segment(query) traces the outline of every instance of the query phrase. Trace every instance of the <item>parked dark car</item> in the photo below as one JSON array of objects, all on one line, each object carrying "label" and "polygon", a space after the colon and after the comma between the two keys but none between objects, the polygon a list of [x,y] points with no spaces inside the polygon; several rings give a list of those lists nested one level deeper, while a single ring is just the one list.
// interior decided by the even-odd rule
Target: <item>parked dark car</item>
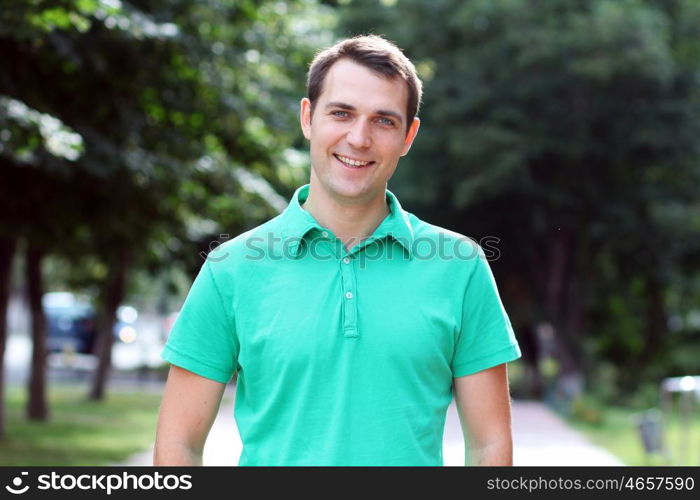
[{"label": "parked dark car", "polygon": [[69,351],[87,354],[94,353],[96,331],[95,333],[94,310],[91,305],[69,292],[52,292],[44,295],[42,301],[47,321],[48,330],[47,341],[47,348],[49,352]]},{"label": "parked dark car", "polygon": [[[96,346],[95,310],[88,301],[70,292],[52,292],[44,294],[42,302],[48,325],[47,340],[47,352],[64,352],[68,351],[84,354],[94,354]],[[118,313],[118,319],[115,324],[114,331],[115,340],[127,343],[132,342],[138,337],[133,324],[136,320],[138,314],[134,308],[129,306],[120,306]]]}]

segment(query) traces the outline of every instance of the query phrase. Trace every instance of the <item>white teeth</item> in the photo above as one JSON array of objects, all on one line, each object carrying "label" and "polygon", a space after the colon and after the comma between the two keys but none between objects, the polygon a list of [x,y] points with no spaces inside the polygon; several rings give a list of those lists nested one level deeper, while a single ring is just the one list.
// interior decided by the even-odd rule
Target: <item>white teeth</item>
[{"label": "white teeth", "polygon": [[353,160],[349,158],[340,155],[336,155],[337,158],[344,163],[349,166],[358,167],[367,165],[372,162],[367,161],[365,162]]}]

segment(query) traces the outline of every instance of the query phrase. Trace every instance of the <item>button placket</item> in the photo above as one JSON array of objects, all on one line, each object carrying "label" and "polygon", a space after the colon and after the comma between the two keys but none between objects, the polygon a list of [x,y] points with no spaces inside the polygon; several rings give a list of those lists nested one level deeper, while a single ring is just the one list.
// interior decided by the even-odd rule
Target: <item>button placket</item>
[{"label": "button placket", "polygon": [[343,297],[342,295],[344,315],[344,323],[343,327],[344,333],[344,337],[349,338],[355,338],[359,336],[357,321],[357,317],[356,282],[353,261],[350,257],[346,256],[339,260],[339,265],[342,278]]}]

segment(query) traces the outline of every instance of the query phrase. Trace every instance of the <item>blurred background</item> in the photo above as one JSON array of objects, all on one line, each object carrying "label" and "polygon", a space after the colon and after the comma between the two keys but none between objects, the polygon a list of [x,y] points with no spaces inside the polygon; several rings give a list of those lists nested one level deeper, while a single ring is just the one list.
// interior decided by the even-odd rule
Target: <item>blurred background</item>
[{"label": "blurred background", "polygon": [[[78,465],[120,463],[152,443],[159,400],[167,370],[158,355],[195,274],[209,250],[283,211],[294,189],[308,180],[308,152],[296,120],[307,67],[315,51],[351,34],[376,33],[395,41],[415,63],[425,86],[420,134],[389,185],[407,209],[422,218],[479,240],[490,238],[491,265],[523,351],[523,359],[509,366],[516,418],[525,404],[533,404],[626,464],[700,464],[700,6],[697,0],[292,0],[288,1],[218,0],[14,0],[0,9],[0,355],[0,465]],[[529,447],[543,442],[545,429],[530,432]],[[566,450],[546,458],[556,465]]]}]

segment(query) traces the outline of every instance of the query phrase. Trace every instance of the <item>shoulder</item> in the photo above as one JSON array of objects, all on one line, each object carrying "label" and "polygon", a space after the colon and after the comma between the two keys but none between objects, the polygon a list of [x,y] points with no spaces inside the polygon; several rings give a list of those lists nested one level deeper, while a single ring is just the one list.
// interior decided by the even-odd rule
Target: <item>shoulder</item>
[{"label": "shoulder", "polygon": [[478,258],[484,258],[484,253],[480,245],[473,238],[446,228],[435,225],[422,220],[413,214],[407,212],[407,218],[412,230],[414,239],[413,246],[417,254],[424,255],[432,251],[436,257],[446,258],[450,260],[468,260]]},{"label": "shoulder", "polygon": [[281,214],[272,219],[216,246],[206,255],[205,266],[210,268],[213,274],[217,276],[242,272],[252,263],[265,258],[267,250],[281,243],[284,235],[281,230]]}]

